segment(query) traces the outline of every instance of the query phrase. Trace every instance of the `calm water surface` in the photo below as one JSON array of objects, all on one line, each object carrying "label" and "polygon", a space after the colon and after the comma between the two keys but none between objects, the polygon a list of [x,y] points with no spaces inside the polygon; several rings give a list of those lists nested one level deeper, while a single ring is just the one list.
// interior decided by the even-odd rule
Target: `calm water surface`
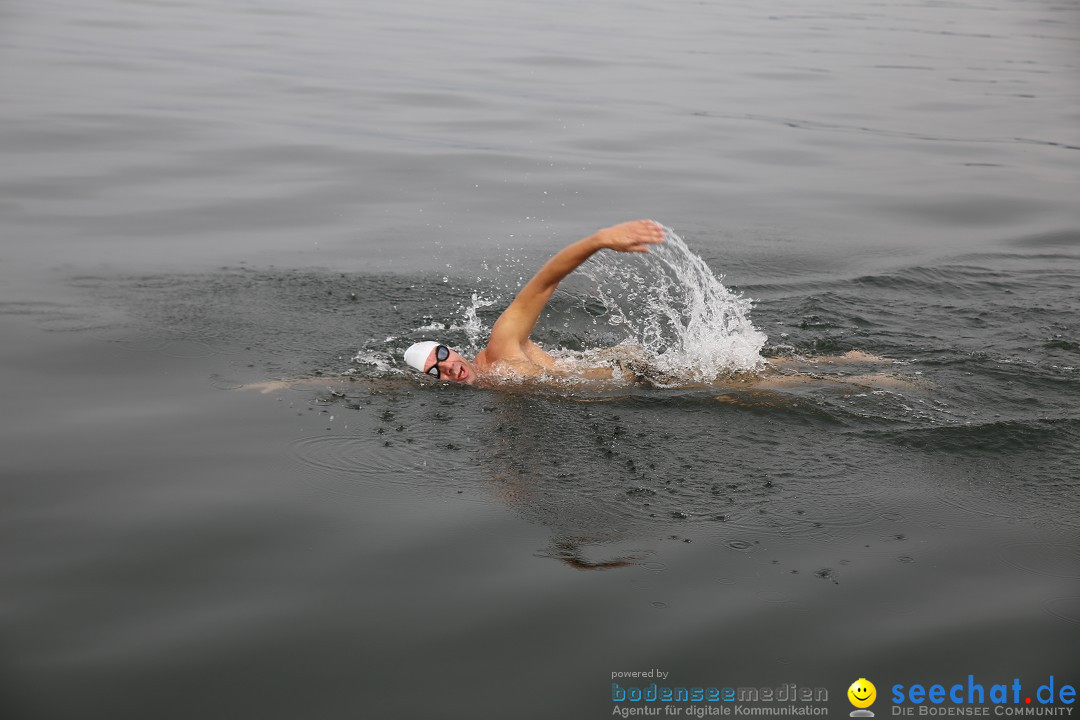
[{"label": "calm water surface", "polygon": [[[828,687],[830,716],[847,715],[846,686],[861,676],[878,684],[880,717],[893,684],[963,682],[1077,683],[1080,633],[1080,383],[1079,10],[1073,2],[692,3],[264,2],[13,1],[0,7],[0,386],[4,397],[0,585],[0,707],[5,718],[611,717],[611,673],[661,667],[674,685]],[[431,333],[468,347],[548,255],[598,226],[651,216],[676,229],[728,284],[749,297],[769,355],[826,355],[855,349],[886,356],[890,382],[860,388],[827,381],[774,394],[704,389],[489,391],[433,386],[400,371],[400,349]],[[577,350],[624,340],[585,277],[570,279],[536,332],[545,345]],[[322,375],[325,383],[269,394],[236,390],[246,382]]]}]

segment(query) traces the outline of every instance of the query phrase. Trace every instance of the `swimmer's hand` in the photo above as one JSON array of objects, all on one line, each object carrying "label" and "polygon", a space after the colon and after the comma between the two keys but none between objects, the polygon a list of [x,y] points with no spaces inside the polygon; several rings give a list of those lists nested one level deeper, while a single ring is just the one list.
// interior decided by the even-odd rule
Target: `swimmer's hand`
[{"label": "swimmer's hand", "polygon": [[600,243],[601,247],[623,252],[631,252],[648,253],[648,245],[662,243],[666,234],[665,230],[657,223],[651,220],[637,220],[602,229],[595,234]]}]

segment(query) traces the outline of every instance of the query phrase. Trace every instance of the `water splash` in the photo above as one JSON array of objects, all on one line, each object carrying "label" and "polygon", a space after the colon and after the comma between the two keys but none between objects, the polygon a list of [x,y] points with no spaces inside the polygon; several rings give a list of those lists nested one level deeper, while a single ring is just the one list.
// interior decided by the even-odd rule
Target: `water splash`
[{"label": "water splash", "polygon": [[648,363],[664,374],[684,380],[706,382],[732,373],[758,371],[765,365],[760,352],[767,339],[766,335],[754,327],[748,316],[752,301],[727,289],[700,256],[691,251],[684,241],[667,227],[663,245],[653,246],[648,254],[597,253],[579,270],[596,284],[590,295],[603,304],[608,324],[624,332],[629,343],[640,345]]},{"label": "water splash", "polygon": [[[751,301],[727,289],[716,274],[671,230],[666,228],[666,241],[646,254],[603,252],[595,255],[577,271],[595,285],[586,290],[586,302],[604,308],[598,319],[624,338],[616,348],[588,348],[581,352],[552,347],[545,348],[561,361],[561,370],[568,373],[604,365],[613,365],[619,378],[628,360],[631,374],[642,374],[658,386],[709,381],[735,373],[762,370],[765,362],[760,353],[767,339],[749,320]],[[411,333],[418,339],[433,334],[469,356],[481,351],[491,330],[480,314],[502,299],[497,289],[471,293],[471,301],[460,304],[452,318],[416,327]]]},{"label": "water splash", "polygon": [[354,366],[343,372],[342,375],[356,375],[360,369],[366,369],[380,375],[394,374],[400,370],[394,366],[394,359],[391,353],[381,350],[375,350],[368,348],[360,348],[350,360]]},{"label": "water splash", "polygon": [[459,305],[454,316],[446,321],[436,321],[421,325],[413,329],[412,333],[418,337],[430,339],[432,333],[441,341],[449,343],[460,352],[474,355],[483,349],[491,330],[478,315],[480,311],[497,303],[499,298],[486,298],[477,292],[472,292],[470,302]]},{"label": "water splash", "polygon": [[496,304],[496,299],[482,297],[477,293],[472,293],[470,304],[462,307],[465,318],[460,328],[466,333],[471,350],[475,354],[481,350],[484,342],[490,333],[490,328],[486,327],[483,322],[478,316],[478,310]]}]

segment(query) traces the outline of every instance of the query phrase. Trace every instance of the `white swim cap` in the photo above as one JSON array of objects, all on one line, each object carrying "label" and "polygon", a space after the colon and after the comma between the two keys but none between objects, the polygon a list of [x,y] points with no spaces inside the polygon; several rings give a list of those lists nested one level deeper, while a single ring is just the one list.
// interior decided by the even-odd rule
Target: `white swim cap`
[{"label": "white swim cap", "polygon": [[404,359],[407,364],[421,372],[425,370],[426,359],[430,356],[432,350],[440,344],[438,341],[421,341],[410,346],[404,353]]}]

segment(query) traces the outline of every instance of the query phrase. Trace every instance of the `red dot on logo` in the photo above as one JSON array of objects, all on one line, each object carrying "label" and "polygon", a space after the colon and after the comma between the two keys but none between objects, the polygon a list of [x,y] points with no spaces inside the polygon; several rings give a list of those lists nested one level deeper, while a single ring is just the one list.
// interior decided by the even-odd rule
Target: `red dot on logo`
[{"label": "red dot on logo", "polygon": [[1025,699],[1025,702],[1028,704],[1032,703],[1031,702],[1031,698],[1029,697]]}]

